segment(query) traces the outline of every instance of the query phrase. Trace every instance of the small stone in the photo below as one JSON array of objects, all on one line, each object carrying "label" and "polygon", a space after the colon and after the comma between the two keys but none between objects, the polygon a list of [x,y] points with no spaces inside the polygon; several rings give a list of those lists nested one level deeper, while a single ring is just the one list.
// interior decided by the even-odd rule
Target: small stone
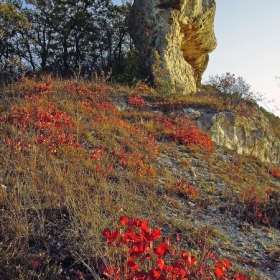
[{"label": "small stone", "polygon": [[194,208],[195,204],[196,203],[193,203],[189,201],[187,202],[191,208]]}]

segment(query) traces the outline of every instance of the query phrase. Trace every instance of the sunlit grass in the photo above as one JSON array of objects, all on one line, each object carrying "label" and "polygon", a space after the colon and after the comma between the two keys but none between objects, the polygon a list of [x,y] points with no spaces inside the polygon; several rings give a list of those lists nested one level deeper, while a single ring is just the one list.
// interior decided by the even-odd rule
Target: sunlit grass
[{"label": "sunlit grass", "polygon": [[[209,167],[216,176],[233,185],[238,184],[235,190],[249,189],[256,178],[249,178],[245,189],[242,184],[246,175],[242,168],[247,163],[237,162],[231,165],[220,162],[213,149],[204,149],[193,142],[189,146],[184,139],[188,137],[184,130],[176,139],[176,122],[170,127],[154,120],[159,115],[175,120],[174,109],[184,106],[192,106],[205,107],[220,111],[219,100],[207,93],[199,95],[177,97],[175,101],[161,97],[152,89],[145,85],[139,85],[133,88],[109,85],[102,78],[89,81],[60,80],[44,77],[39,81],[25,79],[3,89],[0,111],[0,209],[1,224],[0,231],[0,263],[7,278],[15,279],[59,279],[61,270],[73,269],[68,275],[82,269],[89,272],[97,278],[102,260],[115,265],[122,261],[117,250],[105,246],[105,242],[101,234],[105,227],[117,227],[120,216],[135,217],[147,220],[152,227],[163,227],[169,223],[168,232],[174,240],[174,233],[188,231],[181,235],[195,241],[186,241],[188,249],[198,254],[197,240],[201,237],[201,232],[185,220],[185,205],[182,200],[191,201],[201,207],[207,207],[212,202],[203,197],[206,191],[216,192],[214,188],[210,189],[189,185],[186,177],[171,172],[157,163],[162,155],[174,158],[185,173],[190,171],[191,161],[178,154],[179,150],[199,160],[201,169],[205,167],[205,159],[209,160]],[[128,109],[118,110],[112,100],[117,99],[120,91]],[[210,231],[208,241],[217,237],[214,230]],[[256,194],[264,200],[268,198],[257,189]],[[224,198],[231,201],[230,193],[225,193]],[[170,210],[178,214],[176,219],[172,216]],[[146,106],[149,101],[154,107]],[[237,203],[244,203],[240,197]],[[259,171],[264,167],[254,167]],[[156,115],[153,108],[157,108]]]}]

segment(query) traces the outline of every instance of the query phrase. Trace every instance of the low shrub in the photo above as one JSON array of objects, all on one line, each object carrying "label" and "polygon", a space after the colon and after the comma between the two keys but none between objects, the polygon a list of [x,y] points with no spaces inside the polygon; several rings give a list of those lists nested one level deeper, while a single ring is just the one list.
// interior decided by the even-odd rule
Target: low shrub
[{"label": "low shrub", "polygon": [[[184,114],[180,114],[175,117],[171,118],[164,116],[158,116],[154,118],[155,122],[163,126],[163,127],[166,132],[168,138],[174,141],[178,141],[181,144],[188,146],[196,146],[204,150],[213,151],[213,143],[210,137],[206,133],[201,131],[194,125],[190,124],[189,118]],[[163,132],[160,133],[163,134]]]},{"label": "low shrub", "polygon": [[[108,228],[104,229],[102,234],[106,239],[107,243],[125,254],[123,264],[117,267],[113,265],[107,266],[103,263],[101,272],[107,279],[138,280],[150,279],[153,280],[166,280],[170,279],[193,280],[198,279],[243,280],[249,279],[246,275],[237,273],[232,270],[232,265],[228,259],[218,261],[217,255],[204,248],[205,259],[200,260],[191,253],[184,250],[177,250],[171,244],[169,238],[161,237],[161,229],[157,228],[153,231],[148,225],[148,221],[122,216],[120,219],[120,226],[116,229],[112,231]],[[180,235],[177,233],[177,240],[180,241]],[[120,249],[125,246],[125,250]]]},{"label": "low shrub", "polygon": [[241,77],[236,78],[234,74],[227,73],[222,75],[211,76],[206,84],[210,86],[215,91],[219,94],[223,101],[224,109],[228,110],[232,110],[240,114],[244,115],[249,116],[257,112],[258,110],[257,102],[259,102],[264,99],[259,93],[255,93],[250,90],[251,86]]},{"label": "low shrub", "polygon": [[138,94],[136,95],[128,96],[127,104],[131,107],[135,108],[142,109],[146,108],[147,104],[142,97]]}]

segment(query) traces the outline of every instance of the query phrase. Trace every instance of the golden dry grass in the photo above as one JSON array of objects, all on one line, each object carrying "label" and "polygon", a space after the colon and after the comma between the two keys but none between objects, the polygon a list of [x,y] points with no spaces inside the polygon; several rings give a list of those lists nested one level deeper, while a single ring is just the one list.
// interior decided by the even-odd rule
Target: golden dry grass
[{"label": "golden dry grass", "polygon": [[[122,255],[116,249],[106,246],[101,234],[104,228],[116,226],[120,216],[136,217],[147,220],[153,228],[170,224],[169,233],[182,232],[188,227],[188,232],[184,234],[191,248],[197,229],[187,221],[183,221],[183,214],[174,185],[180,178],[157,165],[157,157],[162,153],[174,153],[179,143],[170,143],[164,138],[160,146],[151,134],[165,134],[165,128],[153,122],[154,112],[150,109],[117,110],[110,100],[118,97],[118,88],[105,84],[102,79],[83,82],[52,80],[47,76],[40,81],[25,79],[2,89],[0,113],[1,117],[0,156],[0,279],[61,279],[62,270],[70,277],[77,270],[87,270],[95,279],[99,279],[98,268],[103,260],[106,264],[121,263]],[[207,93],[179,98],[173,101],[160,98],[154,90],[144,85],[132,89],[126,88],[126,95],[140,94],[151,100],[164,111],[172,113],[173,109],[182,106],[207,107],[219,111],[220,100]],[[232,177],[232,166],[223,167],[223,173],[219,172],[219,163],[213,158],[211,168],[227,181],[239,184],[244,176],[238,165],[234,165],[234,170],[240,177]],[[205,152],[200,153],[196,147],[188,147],[187,152],[197,157],[210,158],[215,156]],[[185,172],[190,168],[190,161],[176,156]],[[165,213],[169,209],[178,210],[177,219],[173,219]],[[54,135],[51,140],[46,139],[39,142],[38,135]],[[207,232],[210,241],[216,233],[210,228]],[[20,118],[15,117],[19,109],[22,114]],[[164,194],[159,195],[159,189],[163,189]],[[47,113],[43,117],[38,111]],[[202,200],[198,204],[206,203]]]}]

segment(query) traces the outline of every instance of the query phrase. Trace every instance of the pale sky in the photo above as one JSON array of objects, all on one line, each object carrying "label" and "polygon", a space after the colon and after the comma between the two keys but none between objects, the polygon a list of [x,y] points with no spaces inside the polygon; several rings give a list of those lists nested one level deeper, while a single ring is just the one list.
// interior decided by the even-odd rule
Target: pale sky
[{"label": "pale sky", "polygon": [[[275,76],[280,76],[280,0],[216,0],[217,8],[215,20],[215,30],[218,46],[210,55],[210,61],[203,77],[203,81],[206,81],[210,75],[222,74],[228,72],[244,78],[247,83],[251,85],[252,92],[259,92],[265,95],[268,100],[275,100],[275,104],[271,104],[267,103],[265,108],[273,110],[276,104],[280,110],[280,89],[275,80]],[[121,0],[112,0],[116,4],[121,4]],[[280,111],[273,112],[280,117]]]},{"label": "pale sky", "polygon": [[[206,71],[204,74],[204,79],[208,79],[209,75],[221,74],[227,72],[243,77],[247,83],[251,85],[252,92],[260,92],[264,94],[268,100],[275,100],[275,104],[267,104],[265,108],[273,110],[275,105],[280,109],[280,89],[276,84],[275,76],[280,76],[280,0],[216,0],[217,8],[215,20],[215,30],[218,46],[210,55],[210,60]],[[274,113],[280,117],[280,111]]]}]

